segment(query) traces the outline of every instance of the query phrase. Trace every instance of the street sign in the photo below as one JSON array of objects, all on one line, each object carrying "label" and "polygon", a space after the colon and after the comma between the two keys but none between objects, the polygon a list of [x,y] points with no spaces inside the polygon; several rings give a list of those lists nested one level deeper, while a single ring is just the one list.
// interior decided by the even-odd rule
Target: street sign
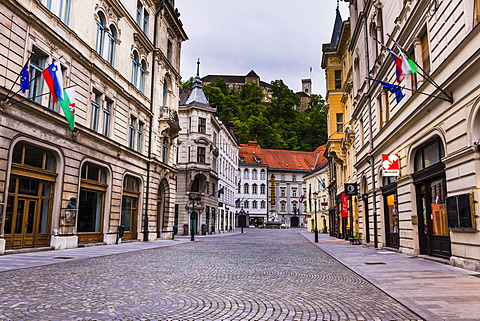
[{"label": "street sign", "polygon": [[354,196],[359,194],[358,191],[358,184],[356,183],[346,183],[345,186],[345,194],[348,196]]},{"label": "street sign", "polygon": [[382,165],[383,175],[384,177],[391,176],[400,176],[399,155],[397,154],[383,154],[382,157]]}]

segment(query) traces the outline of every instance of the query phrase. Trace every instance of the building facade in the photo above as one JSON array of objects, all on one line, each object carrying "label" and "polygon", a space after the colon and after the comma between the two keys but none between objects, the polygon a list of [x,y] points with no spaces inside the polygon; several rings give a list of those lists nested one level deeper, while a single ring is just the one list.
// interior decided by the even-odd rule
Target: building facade
[{"label": "building facade", "polygon": [[[480,89],[476,75],[480,66],[480,55],[478,51],[480,2],[476,0],[456,1],[383,1],[350,0],[350,17],[352,28],[350,49],[353,62],[353,117],[356,131],[354,166],[362,197],[359,207],[360,228],[366,241],[377,247],[389,247],[410,255],[426,255],[445,259],[454,265],[480,271],[480,236],[478,210],[480,159],[478,146],[480,133]],[[390,55],[379,42],[397,53],[406,52],[416,63],[419,73],[405,74],[402,83],[404,97],[400,99],[383,89],[379,83],[368,79],[373,78],[396,84],[395,69]],[[384,169],[395,163],[399,164],[399,175],[390,177]]]},{"label": "building facade", "polygon": [[211,107],[202,89],[202,82],[197,71],[193,90],[186,92],[180,103],[179,114],[181,129],[179,136],[180,145],[179,149],[178,166],[179,172],[177,190],[177,204],[178,212],[175,220],[178,231],[182,234],[203,234],[230,231],[235,227],[235,217],[234,213],[236,184],[236,170],[238,166],[238,150],[239,146],[231,127],[224,125],[216,115],[216,108]]},{"label": "building facade", "polygon": [[267,204],[268,180],[267,175],[268,165],[263,157],[263,151],[257,142],[252,141],[247,144],[241,144],[241,148],[239,149],[238,178],[236,206],[236,210],[237,214],[243,208],[247,216],[249,226],[262,226],[268,219]]},{"label": "building facade", "polygon": [[[2,34],[3,70],[0,74],[0,130],[2,137],[0,196],[1,210],[0,251],[33,247],[68,248],[91,243],[115,243],[118,227],[122,225],[125,231],[124,239],[152,240],[161,237],[172,237],[176,170],[175,163],[176,138],[179,128],[177,116],[180,55],[181,44],[187,37],[175,12],[172,1],[159,2],[99,1],[17,1],[1,2],[0,7],[2,27],[9,31]],[[56,60],[63,76],[63,86],[76,89],[74,130],[71,130],[58,103],[53,100],[40,72]],[[29,67],[30,85],[25,98],[17,93],[20,87],[15,79],[24,65]]]}]

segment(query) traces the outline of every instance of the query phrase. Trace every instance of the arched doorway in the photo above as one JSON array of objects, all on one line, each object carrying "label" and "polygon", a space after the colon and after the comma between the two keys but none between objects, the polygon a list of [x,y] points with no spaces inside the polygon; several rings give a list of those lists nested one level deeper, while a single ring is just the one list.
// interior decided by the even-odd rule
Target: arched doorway
[{"label": "arched doorway", "polygon": [[[173,223],[170,222],[169,205],[170,201],[170,197],[167,180],[163,180],[160,182],[157,203],[157,238],[162,237],[162,233],[168,232],[168,226]],[[178,230],[178,215],[177,213],[174,225],[174,229]]]},{"label": "arched doorway", "polygon": [[8,196],[7,200],[4,230],[4,236],[6,243],[6,249],[49,246],[50,238],[50,227],[52,224],[52,207],[55,182],[57,177],[56,168],[56,160],[54,155],[51,151],[32,145],[21,142],[16,144],[13,149],[11,171],[8,188]]},{"label": "arched doorway", "polygon": [[441,160],[445,155],[445,151],[442,140],[436,136],[414,150],[414,173],[412,174],[416,188],[419,237],[420,253],[438,257],[449,258],[451,255],[450,231],[448,226],[446,204],[446,186],[445,165]]},{"label": "arched doorway", "polygon": [[124,229],[124,234],[123,239],[137,239],[137,232],[139,211],[140,185],[141,181],[137,178],[128,175],[124,177],[123,190],[122,201],[121,216],[121,220],[120,222]]}]

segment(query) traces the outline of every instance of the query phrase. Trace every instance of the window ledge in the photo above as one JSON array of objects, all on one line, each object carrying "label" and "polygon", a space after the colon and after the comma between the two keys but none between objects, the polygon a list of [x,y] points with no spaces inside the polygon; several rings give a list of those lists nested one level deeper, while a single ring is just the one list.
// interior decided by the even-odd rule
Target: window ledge
[{"label": "window ledge", "polygon": [[451,228],[449,229],[453,232],[460,233],[477,233],[478,231],[476,229],[472,228]]}]

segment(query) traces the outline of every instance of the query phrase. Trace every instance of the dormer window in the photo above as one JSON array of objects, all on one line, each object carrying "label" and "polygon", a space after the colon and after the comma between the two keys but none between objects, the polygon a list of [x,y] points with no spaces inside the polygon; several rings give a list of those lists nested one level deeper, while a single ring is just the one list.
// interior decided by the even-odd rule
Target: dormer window
[{"label": "dormer window", "polygon": [[243,162],[241,163],[245,162],[245,157],[239,157],[239,162]]}]

